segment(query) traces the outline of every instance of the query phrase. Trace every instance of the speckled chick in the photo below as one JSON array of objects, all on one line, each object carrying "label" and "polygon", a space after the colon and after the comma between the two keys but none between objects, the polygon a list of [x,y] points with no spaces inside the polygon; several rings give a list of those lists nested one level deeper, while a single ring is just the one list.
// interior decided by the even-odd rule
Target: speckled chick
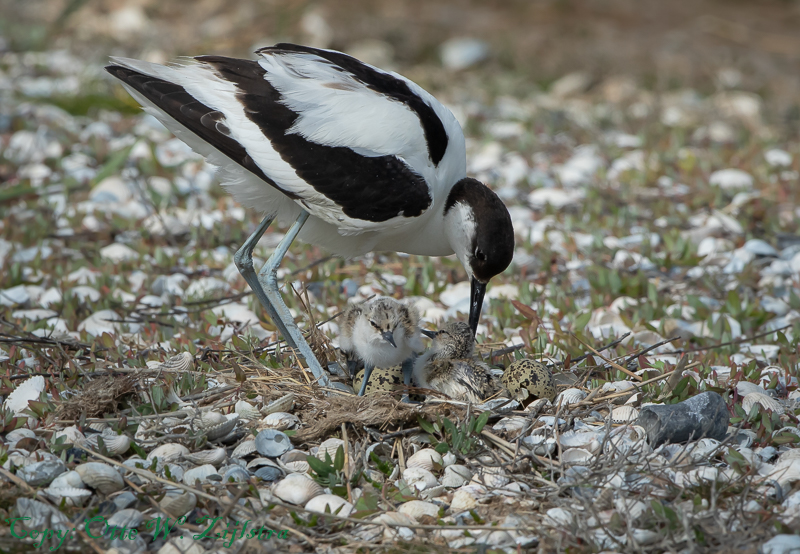
[{"label": "speckled chick", "polygon": [[490,375],[488,366],[482,362],[473,359],[474,347],[474,339],[469,325],[464,322],[451,322],[435,334],[431,348],[419,357],[415,363],[412,379],[415,386],[438,391],[456,400],[477,403],[483,402],[490,385]]},{"label": "speckled chick", "polygon": [[350,305],[343,315],[339,345],[349,360],[361,359],[368,366],[386,368],[402,363],[414,354],[424,349],[419,326],[419,315],[416,309],[405,305],[390,297],[377,297],[361,305]]},{"label": "speckled chick", "polygon": [[364,364],[364,378],[358,395],[364,396],[374,367],[387,368],[403,363],[404,383],[410,384],[414,356],[424,348],[421,339],[418,311],[413,307],[407,306],[389,297],[377,297],[362,305],[353,305],[346,310],[341,327],[339,344],[347,359],[350,372],[354,376],[357,363],[360,359]]},{"label": "speckled chick", "polygon": [[544,365],[539,362],[528,359],[523,359],[511,363],[501,377],[501,381],[511,395],[523,401],[528,399],[545,398],[551,401],[556,397],[556,385],[551,371]]}]

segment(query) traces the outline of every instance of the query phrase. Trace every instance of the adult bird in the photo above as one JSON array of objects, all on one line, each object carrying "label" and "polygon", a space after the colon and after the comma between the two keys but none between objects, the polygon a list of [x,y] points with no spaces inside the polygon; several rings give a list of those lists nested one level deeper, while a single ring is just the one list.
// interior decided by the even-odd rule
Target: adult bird
[{"label": "adult bird", "polygon": [[[235,254],[234,262],[290,346],[299,350],[319,383],[329,382],[280,295],[276,270],[295,237],[347,258],[373,251],[393,251],[432,256],[457,255],[471,281],[470,327],[475,334],[488,281],[511,264],[514,246],[513,228],[506,206],[486,185],[467,177],[464,134],[452,113],[418,85],[396,73],[383,71],[340,52],[283,43],[257,50],[258,61],[215,56],[199,56],[178,65],[167,66],[117,57],[107,69],[141,105],[179,138],[218,167],[220,180],[239,202],[265,213],[263,221]],[[258,273],[253,269],[252,250],[276,216],[281,221],[295,221],[275,251]]]}]

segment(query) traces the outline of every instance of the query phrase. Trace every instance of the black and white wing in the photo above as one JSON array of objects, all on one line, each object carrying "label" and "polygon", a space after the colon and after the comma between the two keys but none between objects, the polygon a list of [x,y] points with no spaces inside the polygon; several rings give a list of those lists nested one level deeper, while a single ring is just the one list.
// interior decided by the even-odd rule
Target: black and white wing
[{"label": "black and white wing", "polygon": [[[344,235],[405,224],[427,212],[445,189],[465,175],[464,137],[453,114],[417,85],[396,74],[383,72],[342,53],[287,44],[281,44],[260,50],[261,59],[254,61],[204,55],[185,65],[165,66],[115,57],[107,70],[124,84],[130,93],[179,137],[218,166],[220,154],[260,178],[265,193],[259,207],[266,212],[278,208],[267,205],[276,191],[302,205],[313,215],[337,227]],[[243,196],[259,197],[253,190],[245,190]],[[227,187],[237,196],[236,182]]]}]

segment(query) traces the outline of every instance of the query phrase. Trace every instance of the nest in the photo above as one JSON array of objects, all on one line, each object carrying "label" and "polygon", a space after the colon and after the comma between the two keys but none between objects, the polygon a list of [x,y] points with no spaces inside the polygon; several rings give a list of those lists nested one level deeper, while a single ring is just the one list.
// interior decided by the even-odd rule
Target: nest
[{"label": "nest", "polygon": [[68,399],[64,400],[55,412],[56,418],[68,420],[76,419],[83,414],[87,417],[94,417],[115,412],[120,398],[134,391],[134,378],[127,376],[102,377],[94,380],[87,384],[80,392]]},{"label": "nest", "polygon": [[302,413],[301,420],[310,424],[306,427],[300,429],[293,438],[295,442],[312,442],[327,435],[345,423],[371,427],[384,427],[389,424],[397,425],[416,420],[417,416],[433,418],[443,413],[443,405],[427,406],[414,405],[400,402],[389,393],[362,397],[346,395],[338,395],[316,399],[310,403]]}]

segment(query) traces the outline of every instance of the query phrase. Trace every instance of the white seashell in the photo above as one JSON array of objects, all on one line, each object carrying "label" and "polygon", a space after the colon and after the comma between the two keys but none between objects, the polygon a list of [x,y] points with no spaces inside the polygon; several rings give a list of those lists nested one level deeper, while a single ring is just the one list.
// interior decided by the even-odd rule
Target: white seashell
[{"label": "white seashell", "polygon": [[188,513],[195,508],[197,501],[197,497],[192,493],[183,491],[182,489],[173,489],[167,491],[164,497],[159,504],[162,510],[169,515],[178,518]]},{"label": "white seashell", "polygon": [[307,452],[295,449],[292,449],[281,455],[280,460],[285,463],[300,461],[305,461],[309,455]]},{"label": "white seashell", "polygon": [[310,467],[309,463],[306,461],[293,461],[284,464],[287,470],[292,473],[306,473],[309,471]]},{"label": "white seashell", "polygon": [[438,518],[440,507],[436,504],[430,502],[415,500],[414,500],[403,503],[398,509],[399,513],[412,517],[416,520],[423,516],[431,516],[435,518]]},{"label": "white seashell", "polygon": [[321,486],[313,480],[304,474],[296,473],[292,473],[274,485],[271,491],[273,495],[286,502],[297,505],[305,505],[308,501],[324,492]]},{"label": "white seashell", "polygon": [[209,464],[215,467],[219,467],[227,458],[227,453],[225,449],[220,447],[208,450],[204,450],[197,452],[185,454],[181,457],[186,460],[196,465],[200,465]]},{"label": "white seashell", "polygon": [[262,408],[260,411],[264,416],[277,412],[291,412],[294,406],[295,398],[294,392],[286,395]]},{"label": "white seashell", "polygon": [[326,453],[330,456],[331,460],[335,459],[336,452],[340,446],[346,448],[344,441],[340,439],[336,438],[332,438],[326,440],[321,443],[317,452],[316,457],[324,461],[326,458]]},{"label": "white seashell", "polygon": [[388,443],[380,442],[378,443],[374,443],[368,446],[365,451],[364,459],[366,467],[374,467],[374,463],[372,459],[373,452],[377,456],[379,460],[385,461],[388,460],[392,452],[392,446]]},{"label": "white seashell", "polygon": [[240,400],[236,402],[234,409],[235,413],[239,414],[240,418],[244,420],[250,420],[259,419],[262,415],[259,410],[249,403],[243,400]]},{"label": "white seashell", "polygon": [[779,484],[783,487],[790,485],[800,480],[800,459],[794,457],[793,459],[779,460],[766,476],[766,479],[771,480],[777,480]]},{"label": "white seashell", "polygon": [[762,544],[759,550],[765,554],[792,554],[800,551],[800,536],[791,534],[778,534]]},{"label": "white seashell", "polygon": [[221,478],[213,465],[207,464],[189,470],[185,472],[182,479],[184,483],[190,486],[194,486],[198,482],[206,482],[210,476],[216,475]]},{"label": "white seashell", "polygon": [[332,494],[321,494],[313,498],[306,503],[305,509],[315,512],[336,514],[342,516],[347,516],[353,511],[353,505],[342,498]]},{"label": "white seashell", "polygon": [[122,462],[123,466],[134,469],[138,472],[125,472],[128,479],[137,484],[149,483],[152,480],[138,473],[143,471],[152,475],[152,473],[149,469],[150,463],[136,455],[135,455]]},{"label": "white seashell", "polygon": [[442,478],[442,485],[452,488],[456,488],[460,487],[468,482],[472,479],[473,475],[472,471],[465,466],[454,464],[445,468],[443,477]]},{"label": "white seashell", "polygon": [[629,423],[638,419],[639,413],[637,409],[631,406],[623,405],[613,409],[611,413],[611,418],[613,423]]},{"label": "white seashell", "polygon": [[[395,525],[395,527],[384,527],[382,532],[383,538],[386,544],[396,540],[400,537],[404,540],[411,540],[414,535],[414,531],[407,527],[396,527],[406,525],[413,525],[417,523],[415,519],[405,514],[397,512],[385,512],[372,519],[373,522],[380,522]],[[372,540],[376,540],[381,536],[377,533]]]},{"label": "white seashell", "polygon": [[591,451],[597,451],[594,449],[599,448],[599,440],[602,435],[592,432],[578,432],[573,430],[560,434],[559,438],[559,442],[562,448],[566,449],[575,448],[584,448]]},{"label": "white seashell", "polygon": [[527,418],[519,417],[507,417],[500,420],[491,427],[496,431],[508,433],[512,438],[517,436],[522,431],[529,421]]},{"label": "white seashell", "polygon": [[84,489],[85,485],[80,476],[76,471],[72,470],[61,474],[54,479],[50,484],[50,488],[75,488]]},{"label": "white seashell", "polygon": [[15,415],[21,415],[23,411],[28,409],[28,401],[38,401],[41,393],[45,387],[45,381],[43,376],[35,376],[26,380],[18,385],[15,390],[10,393],[4,402],[5,409],[11,412]]},{"label": "white seashell", "polygon": [[432,488],[439,485],[439,483],[434,475],[426,469],[419,467],[408,467],[402,474],[404,481],[411,487],[419,491],[421,491]]},{"label": "white seashell", "polygon": [[124,435],[95,434],[85,438],[80,445],[85,446],[99,452],[99,439],[102,439],[105,448],[108,453],[115,456],[123,454],[127,452],[132,442],[130,438]]},{"label": "white seashell", "polygon": [[420,497],[423,499],[429,499],[438,497],[446,493],[446,487],[443,485],[438,485],[420,492]]},{"label": "white seashell", "polygon": [[560,402],[563,405],[575,404],[583,400],[587,395],[585,392],[580,389],[574,388],[568,388],[557,395],[556,399],[554,400],[553,404],[557,406]]},{"label": "white seashell", "polygon": [[762,409],[769,410],[777,414],[784,414],[784,409],[780,402],[768,395],[757,392],[752,392],[745,395],[742,401],[742,407],[748,415],[752,409],[756,404],[760,405]]},{"label": "white seashell", "polygon": [[264,466],[268,466],[277,468],[281,468],[275,461],[269,458],[260,457],[252,460],[247,463],[246,467],[249,469],[256,468]]},{"label": "white seashell", "polygon": [[736,385],[736,390],[739,396],[743,397],[751,393],[755,392],[763,394],[766,394],[766,390],[762,387],[757,384],[751,382],[745,381],[739,381]]},{"label": "white seashell", "polygon": [[225,415],[226,420],[221,423],[202,428],[204,431],[208,440],[215,440],[223,437],[229,434],[237,425],[239,418],[239,414],[235,413]]},{"label": "white seashell", "polygon": [[103,422],[94,422],[89,424],[88,423],[88,427],[93,430],[101,433],[105,432],[110,429],[107,423]]},{"label": "white seashell", "polygon": [[185,467],[173,463],[169,463],[164,465],[160,472],[160,476],[174,481],[178,482],[182,480],[186,471]]},{"label": "white seashell", "polygon": [[16,443],[21,440],[25,438],[35,438],[36,434],[32,430],[23,428],[13,430],[6,434],[5,439],[6,444],[11,445]]},{"label": "white seashell", "polygon": [[224,471],[222,479],[223,483],[238,482],[245,482],[249,481],[251,476],[249,472],[245,469],[237,465],[228,466]]},{"label": "white seashell", "polygon": [[452,465],[456,463],[457,459],[456,455],[453,453],[448,451],[447,453],[442,456],[443,463],[444,467],[447,467]]},{"label": "white seashell", "polygon": [[506,485],[511,480],[501,472],[502,470],[498,468],[484,467],[482,473],[474,474],[471,480],[471,483],[488,487],[489,488],[500,488]]},{"label": "white seashell", "polygon": [[138,528],[144,520],[144,515],[139,510],[131,508],[126,508],[115,513],[105,522],[109,527],[113,527],[133,529]]},{"label": "white seashell", "polygon": [[94,495],[92,491],[82,488],[66,486],[58,487],[54,487],[52,485],[46,489],[42,490],[42,494],[56,503],[59,504],[64,500],[66,506],[81,506],[85,500]]},{"label": "white seashell", "polygon": [[474,491],[465,487],[454,492],[450,507],[451,513],[456,513],[461,512],[475,508],[478,504],[478,500]]},{"label": "white seashell", "polygon": [[616,392],[620,392],[634,388],[635,388],[635,384],[630,381],[617,381],[611,382],[604,383],[601,389],[601,392],[611,393]]},{"label": "white seashell", "polygon": [[166,443],[157,447],[150,452],[147,457],[147,461],[150,462],[158,457],[159,465],[180,460],[185,455],[189,454],[189,449],[182,445],[175,443]]},{"label": "white seashell", "polygon": [[235,448],[230,457],[237,458],[242,458],[249,455],[253,454],[256,450],[256,444],[254,439],[244,441]]},{"label": "white seashell", "polygon": [[562,508],[552,508],[547,511],[544,519],[544,523],[553,527],[566,527],[571,525],[573,521],[573,517],[572,513]]},{"label": "white seashell", "polygon": [[641,501],[631,498],[618,497],[614,501],[615,509],[621,514],[626,514],[628,521],[633,522],[642,516],[649,509],[649,505]]},{"label": "white seashell", "polygon": [[16,473],[18,477],[22,478],[25,482],[32,486],[37,486],[48,485],[58,476],[65,472],[66,468],[63,462],[59,459],[47,459],[45,460],[32,463],[18,469]]},{"label": "white seashell", "polygon": [[426,448],[420,450],[408,458],[406,465],[408,468],[417,467],[425,469],[429,471],[435,471],[441,469],[443,466],[443,460],[441,455],[435,450],[431,448]]},{"label": "white seashell", "polygon": [[273,428],[281,431],[294,428],[300,424],[300,420],[292,414],[284,412],[275,412],[268,415],[261,420],[258,426],[260,428]]},{"label": "white seashell", "polygon": [[563,452],[560,459],[562,463],[565,463],[573,465],[586,465],[590,463],[595,456],[588,450],[581,448],[573,448]]},{"label": "white seashell", "polygon": [[154,366],[157,369],[176,372],[181,372],[189,370],[193,367],[194,359],[192,355],[188,352],[183,352],[171,357],[165,361]]},{"label": "white seashell", "polygon": [[80,476],[83,482],[88,486],[95,489],[104,494],[110,494],[124,488],[124,483],[122,478],[117,470],[107,464],[96,462],[89,462],[78,465],[75,470]]},{"label": "white seashell", "polygon": [[794,448],[784,452],[779,456],[778,461],[779,464],[788,463],[789,460],[800,459],[800,449]]},{"label": "white seashell", "polygon": [[522,439],[522,443],[527,447],[532,450],[535,455],[546,456],[555,451],[557,444],[554,438],[548,438],[542,435],[531,435]]}]

